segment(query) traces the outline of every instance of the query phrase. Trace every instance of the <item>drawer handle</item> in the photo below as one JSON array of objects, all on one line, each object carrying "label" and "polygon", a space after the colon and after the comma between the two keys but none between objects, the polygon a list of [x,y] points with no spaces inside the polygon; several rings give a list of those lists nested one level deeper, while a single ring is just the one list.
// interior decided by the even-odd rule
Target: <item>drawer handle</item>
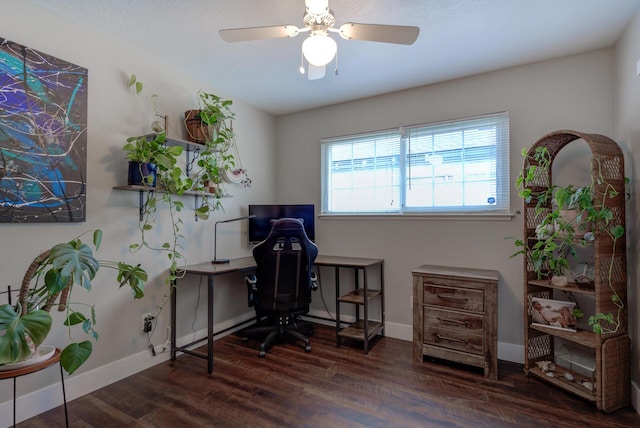
[{"label": "drawer handle", "polygon": [[466,345],[467,344],[467,340],[463,339],[449,338],[451,337],[442,336],[438,334],[436,334],[436,338],[439,340],[444,340],[452,342],[461,343]]},{"label": "drawer handle", "polygon": [[445,323],[449,323],[453,324],[460,325],[468,326],[469,322],[465,320],[465,321],[456,320],[437,317],[438,321],[444,322]]},{"label": "drawer handle", "polygon": [[436,296],[440,299],[453,301],[458,302],[465,303],[469,300],[466,298],[462,298],[445,295],[437,294]]}]

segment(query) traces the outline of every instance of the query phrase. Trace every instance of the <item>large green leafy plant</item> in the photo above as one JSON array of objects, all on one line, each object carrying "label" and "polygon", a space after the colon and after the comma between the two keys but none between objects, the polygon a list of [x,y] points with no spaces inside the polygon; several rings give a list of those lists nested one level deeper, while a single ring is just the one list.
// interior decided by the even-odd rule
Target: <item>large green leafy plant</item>
[{"label": "large green leafy plant", "polygon": [[[531,155],[526,148],[522,153],[528,166],[517,176],[516,186],[519,190],[519,196],[527,203],[536,200],[535,215],[542,217],[536,232],[536,239],[532,241],[516,239],[515,244],[518,249],[511,257],[522,254],[529,257],[533,264],[533,268],[539,278],[561,274],[570,267],[570,258],[577,258],[576,245],[588,245],[601,234],[607,235],[613,243],[613,250],[605,282],[612,292],[610,298],[616,308],[616,313],[599,313],[589,317],[588,323],[597,334],[613,333],[618,330],[624,305],[614,288],[612,282],[616,243],[625,233],[624,226],[616,222],[612,210],[607,207],[606,199],[618,197],[619,192],[599,174],[592,176],[590,185],[581,187],[570,184],[566,186],[551,185],[540,191],[533,191],[527,184],[535,181],[536,177],[548,175],[552,159],[547,147],[538,147]],[[576,213],[575,217],[567,217],[563,212],[572,211]],[[596,184],[603,189],[599,196],[595,193]]]},{"label": "large green leafy plant", "polygon": [[[91,340],[76,341],[73,337],[72,327],[78,326],[95,341],[99,336],[94,327],[96,323],[95,307],[91,304],[72,302],[70,298],[74,284],[90,292],[93,281],[100,268],[108,268],[117,270],[117,282],[120,288],[126,285],[130,288],[134,298],[138,299],[144,297],[144,285],[147,279],[147,272],[138,265],[134,266],[124,263],[96,259],[91,246],[85,243],[78,237],[68,242],[57,244],[34,259],[25,277],[17,305],[4,304],[0,306],[0,364],[8,364],[23,360],[29,357],[32,351],[31,342],[37,347],[44,342],[51,328],[52,320],[49,311],[53,306],[66,313],[63,324],[68,328],[70,343],[63,349],[60,359],[63,368],[70,374],[74,372],[90,357],[93,348]],[[93,245],[98,251],[102,238],[102,231],[96,229],[93,233]],[[84,310],[76,309],[84,306]]]}]

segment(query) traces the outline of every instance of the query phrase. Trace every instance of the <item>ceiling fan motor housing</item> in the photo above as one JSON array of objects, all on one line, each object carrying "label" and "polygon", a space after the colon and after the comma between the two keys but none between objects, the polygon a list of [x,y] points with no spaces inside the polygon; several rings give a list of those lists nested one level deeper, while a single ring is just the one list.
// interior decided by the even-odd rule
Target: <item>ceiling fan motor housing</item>
[{"label": "ceiling fan motor housing", "polygon": [[312,34],[327,34],[327,29],[333,27],[335,23],[335,17],[333,13],[330,9],[327,9],[325,13],[321,14],[313,14],[307,11],[303,16],[303,20],[305,27],[309,28]]}]

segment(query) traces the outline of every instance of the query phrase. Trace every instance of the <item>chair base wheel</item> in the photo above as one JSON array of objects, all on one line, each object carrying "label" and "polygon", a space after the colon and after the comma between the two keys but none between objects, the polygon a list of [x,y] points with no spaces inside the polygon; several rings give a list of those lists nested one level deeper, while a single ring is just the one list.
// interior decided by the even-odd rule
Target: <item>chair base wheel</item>
[{"label": "chair base wheel", "polygon": [[265,358],[266,356],[266,351],[262,350],[259,353],[259,358]]},{"label": "chair base wheel", "polygon": [[309,353],[310,351],[311,353],[311,347],[310,345],[306,345],[305,348],[305,352]]}]

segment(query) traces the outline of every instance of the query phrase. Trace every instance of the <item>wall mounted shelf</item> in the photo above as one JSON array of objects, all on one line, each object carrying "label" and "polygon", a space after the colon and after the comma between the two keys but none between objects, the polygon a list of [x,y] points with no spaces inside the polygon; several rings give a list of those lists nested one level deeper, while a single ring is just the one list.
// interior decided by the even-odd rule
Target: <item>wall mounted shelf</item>
[{"label": "wall mounted shelf", "polygon": [[[200,152],[204,147],[204,145],[183,140],[167,137],[165,141],[165,145],[170,146],[179,146],[183,147],[186,158],[185,169],[186,174],[189,175],[193,169],[193,164],[198,157]],[[150,194],[156,193],[168,193],[166,189],[155,187],[149,187],[142,185],[125,185],[121,186],[114,186],[113,190],[119,190],[139,192],[139,220],[143,221],[145,209],[147,205]],[[215,194],[210,192],[186,191],[180,196],[193,196],[195,201],[193,205],[198,206],[198,201],[200,197],[225,198],[229,198],[233,196],[226,194],[220,197]],[[141,136],[151,140],[155,138],[159,134],[148,134]],[[145,202],[145,194],[147,194],[147,199]],[[197,215],[195,219],[197,222]]]}]

